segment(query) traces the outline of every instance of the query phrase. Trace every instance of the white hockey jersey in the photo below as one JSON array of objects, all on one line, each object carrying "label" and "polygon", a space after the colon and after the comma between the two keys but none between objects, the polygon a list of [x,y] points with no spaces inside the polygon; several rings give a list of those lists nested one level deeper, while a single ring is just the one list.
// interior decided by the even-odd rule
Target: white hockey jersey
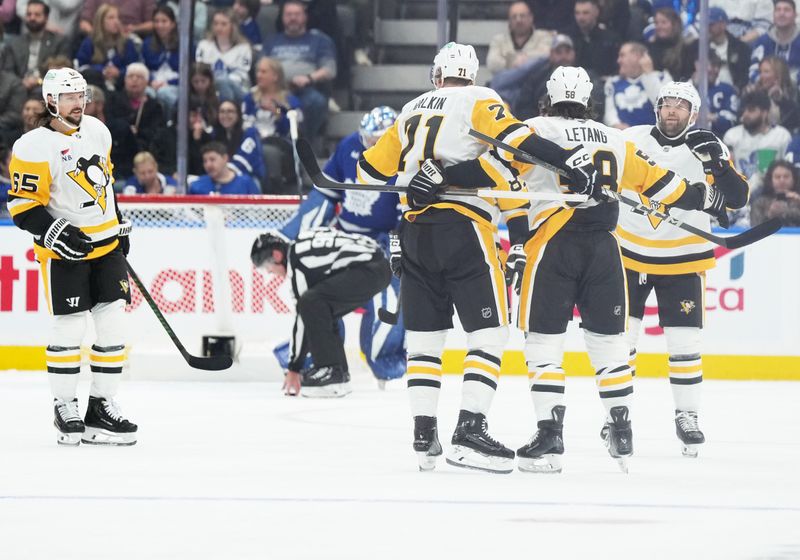
[{"label": "white hockey jersey", "polygon": [[[592,157],[597,171],[596,184],[618,192],[625,190],[635,191],[626,196],[637,196],[641,193],[657,199],[665,204],[674,204],[686,193],[686,182],[674,173],[658,166],[634,144],[623,137],[621,131],[592,120],[567,119],[562,117],[540,116],[526,121],[537,133],[567,149],[582,144]],[[618,203],[599,203],[592,200],[578,206],[566,208],[559,202],[537,202],[531,204],[533,236],[526,249],[530,257],[538,253],[538,249],[563,227],[587,230],[615,230],[618,213]],[[521,168],[523,172],[522,176],[531,191],[569,193],[559,176],[542,168],[528,165]]]},{"label": "white hockey jersey", "polygon": [[[654,274],[683,274],[707,270],[715,266],[713,243],[668,224],[663,224],[659,219],[636,212],[624,206],[620,211],[617,233],[621,248],[625,267],[638,272]],[[629,128],[623,131],[623,136],[645,152],[660,166],[677,171],[691,182],[711,182],[714,178],[705,174],[701,163],[683,142],[676,146],[662,146],[652,134],[654,127],[649,124]],[[684,222],[707,232],[711,230],[710,216],[704,212],[683,210],[674,208],[668,213]],[[648,206],[651,202],[644,196],[640,195],[642,202]],[[659,210],[664,211],[663,205]]]},{"label": "white hockey jersey", "polygon": [[[8,205],[11,216],[15,218],[39,206],[44,207],[53,218],[64,218],[90,236],[95,249],[85,258],[96,258],[108,253],[117,246],[118,220],[113,188],[112,166],[110,156],[112,142],[110,132],[100,120],[90,116],[84,116],[80,128],[71,134],[64,134],[47,127],[40,127],[25,134],[14,144],[9,170],[12,181]],[[44,248],[36,238],[35,253],[41,257],[60,258],[53,251]]]},{"label": "white hockey jersey", "polygon": [[[383,135],[377,144],[364,152],[358,167],[358,178],[361,183],[384,184],[396,173],[398,185],[405,186],[418,171],[422,162],[428,158],[438,159],[445,167],[477,158],[487,153],[488,145],[468,135],[468,130],[472,128],[516,147],[534,131],[513,116],[495,91],[489,88],[477,86],[445,87],[422,94],[404,106],[393,126]],[[527,206],[525,201],[456,197],[443,195],[440,201],[422,210],[412,211],[404,205],[404,218],[411,221],[432,208],[449,209],[489,227],[496,227],[499,212]],[[516,178],[507,161],[494,157],[482,156],[481,165],[485,172],[494,179],[500,190],[517,190],[525,187]],[[500,154],[510,160],[511,154]]]}]

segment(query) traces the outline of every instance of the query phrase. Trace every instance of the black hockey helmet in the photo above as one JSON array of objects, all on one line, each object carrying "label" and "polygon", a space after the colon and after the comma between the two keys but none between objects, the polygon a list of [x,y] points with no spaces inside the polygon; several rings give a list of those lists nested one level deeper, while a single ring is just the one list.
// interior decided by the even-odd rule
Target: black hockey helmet
[{"label": "black hockey helmet", "polygon": [[[278,262],[278,264],[285,264],[285,258],[288,248],[288,239],[280,233],[276,231],[270,231],[258,236],[253,245],[251,251],[251,261],[255,267],[259,267],[268,262]],[[283,257],[280,263],[275,260],[273,251],[277,249],[282,253]]]}]

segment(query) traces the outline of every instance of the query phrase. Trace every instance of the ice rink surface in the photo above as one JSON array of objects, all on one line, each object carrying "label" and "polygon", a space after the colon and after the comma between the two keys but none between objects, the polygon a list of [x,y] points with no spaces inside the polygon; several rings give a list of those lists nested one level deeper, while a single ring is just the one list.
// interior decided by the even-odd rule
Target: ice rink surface
[{"label": "ice rink surface", "polygon": [[[637,379],[633,423],[636,448],[629,475],[621,474],[598,438],[603,413],[591,378],[568,378],[564,473],[560,475],[493,475],[460,470],[441,462],[434,473],[419,473],[411,447],[412,427],[403,383],[394,381],[381,393],[366,373],[356,376],[354,393],[341,400],[317,400],[282,397],[277,383],[127,382],[118,398],[125,414],[140,425],[138,445],[129,448],[57,447],[45,374],[1,373],[0,378],[0,423],[4,445],[0,454],[0,556],[1,560],[42,559],[388,559],[536,558],[545,559],[800,559],[800,383],[706,382],[701,424],[708,441],[697,460],[682,458],[675,435],[669,385],[667,379]],[[502,378],[490,417],[490,432],[509,447],[517,448],[533,434],[534,418],[524,378]],[[440,437],[447,450],[460,398],[460,378],[447,376],[440,401]],[[82,380],[80,390],[82,412],[89,386]]]}]

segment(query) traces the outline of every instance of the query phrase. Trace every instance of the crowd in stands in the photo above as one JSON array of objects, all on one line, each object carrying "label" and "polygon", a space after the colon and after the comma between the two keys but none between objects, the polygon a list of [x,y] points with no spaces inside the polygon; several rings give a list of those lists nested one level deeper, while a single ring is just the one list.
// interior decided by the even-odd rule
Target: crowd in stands
[{"label": "crowd in stands", "polygon": [[[673,80],[699,83],[699,2],[695,0],[532,0],[512,2],[508,10],[508,31],[497,35],[490,43],[486,65],[492,74],[489,85],[496,89],[520,119],[537,116],[547,80],[558,65],[580,65],[587,70],[595,86],[592,100],[596,118],[616,128],[655,124],[654,106],[660,87]],[[800,226],[800,186],[795,169],[800,171],[800,91],[797,84],[800,71],[800,17],[794,0],[711,0],[707,21],[709,42],[708,79],[708,126],[728,145],[737,168],[750,179],[752,204],[732,217],[734,224],[745,227],[781,214],[787,226]]]},{"label": "crowd in stands", "polygon": [[[193,3],[189,112],[189,177],[200,182],[191,192],[294,193],[297,187],[289,135],[289,113],[295,110],[301,133],[314,141],[324,129],[334,83],[344,56],[339,44],[335,1],[281,0],[275,29],[262,29],[256,20],[262,6],[274,0],[207,0]],[[0,9],[0,155],[4,155],[21,135],[31,129],[44,108],[41,98],[42,78],[50,67],[74,67],[86,77],[91,93],[85,113],[101,119],[112,133],[115,188],[122,192],[173,192],[177,161],[176,147],[179,65],[178,2],[149,0],[3,0]]]},{"label": "crowd in stands", "polygon": [[[752,195],[748,210],[735,216],[736,224],[745,226],[780,212],[787,213],[787,225],[800,225],[796,210],[800,194],[796,169],[800,169],[800,20],[794,0],[710,0],[709,20],[700,23],[698,0],[531,0],[509,2],[507,31],[492,38],[482,69],[518,118],[536,117],[547,79],[558,65],[580,65],[587,69],[595,85],[592,102],[598,119],[616,128],[655,123],[654,104],[660,85],[673,80],[698,80],[699,25],[709,26],[708,98],[709,126],[729,146],[737,167],[751,179]],[[301,134],[316,142],[323,133],[329,110],[338,108],[332,98],[335,87],[349,87],[351,63],[372,64],[368,57],[374,0],[208,0],[194,2],[189,99],[189,175],[199,180],[190,192],[294,193],[297,181],[289,138],[289,114],[296,113]],[[6,157],[16,138],[33,127],[41,110],[41,78],[50,67],[73,66],[91,83],[91,100],[85,112],[103,120],[112,132],[115,187],[123,192],[169,193],[175,191],[178,83],[178,2],[159,0],[3,0],[0,10],[3,31],[0,58],[0,156]],[[335,1],[353,6],[359,28],[354,45],[342,46]],[[264,4],[281,4],[274,29],[266,29],[256,21]],[[4,180],[4,161],[0,160],[0,182]]]}]

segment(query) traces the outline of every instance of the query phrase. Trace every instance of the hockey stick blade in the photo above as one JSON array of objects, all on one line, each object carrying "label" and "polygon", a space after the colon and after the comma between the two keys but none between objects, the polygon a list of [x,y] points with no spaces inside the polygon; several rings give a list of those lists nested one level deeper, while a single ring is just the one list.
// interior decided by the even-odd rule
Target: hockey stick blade
[{"label": "hockey stick blade", "polygon": [[[352,190],[385,192],[401,194],[406,194],[406,187],[381,184],[343,183],[332,180],[322,172],[312,148],[305,139],[298,139],[295,146],[298,157],[315,185],[319,188],[334,190]],[[489,188],[471,189],[450,186],[439,194],[463,197],[481,197],[485,198],[567,202],[587,202],[588,196],[570,193],[563,194],[557,193],[544,193],[524,191],[516,191],[494,190]]]},{"label": "hockey stick blade", "polygon": [[[619,201],[637,210],[663,220],[673,226],[685,230],[711,242],[729,249],[736,249],[756,242],[778,231],[782,226],[780,219],[774,218],[732,237],[723,237],[715,235],[693,226],[667,214],[640,203],[607,188],[603,188],[603,192],[607,199]],[[526,152],[477,131],[470,129],[468,134],[499,149],[504,150],[527,162],[539,165],[544,168],[564,176],[564,171],[547,164],[534,156]]]},{"label": "hockey stick blade", "polygon": [[384,308],[379,308],[377,314],[380,321],[384,323],[392,325],[396,325],[398,320],[398,313],[393,313],[388,310]]},{"label": "hockey stick blade", "polygon": [[767,237],[777,232],[783,225],[781,218],[773,218],[741,233],[734,236],[719,238],[725,243],[721,243],[725,248],[732,249],[737,249],[749,245]]},{"label": "hockey stick blade", "polygon": [[233,362],[231,356],[221,356],[201,357],[190,355],[171,327],[129,262],[126,261],[127,270],[140,292],[160,323],[187,363],[193,368],[208,371],[218,371],[230,368]]}]

